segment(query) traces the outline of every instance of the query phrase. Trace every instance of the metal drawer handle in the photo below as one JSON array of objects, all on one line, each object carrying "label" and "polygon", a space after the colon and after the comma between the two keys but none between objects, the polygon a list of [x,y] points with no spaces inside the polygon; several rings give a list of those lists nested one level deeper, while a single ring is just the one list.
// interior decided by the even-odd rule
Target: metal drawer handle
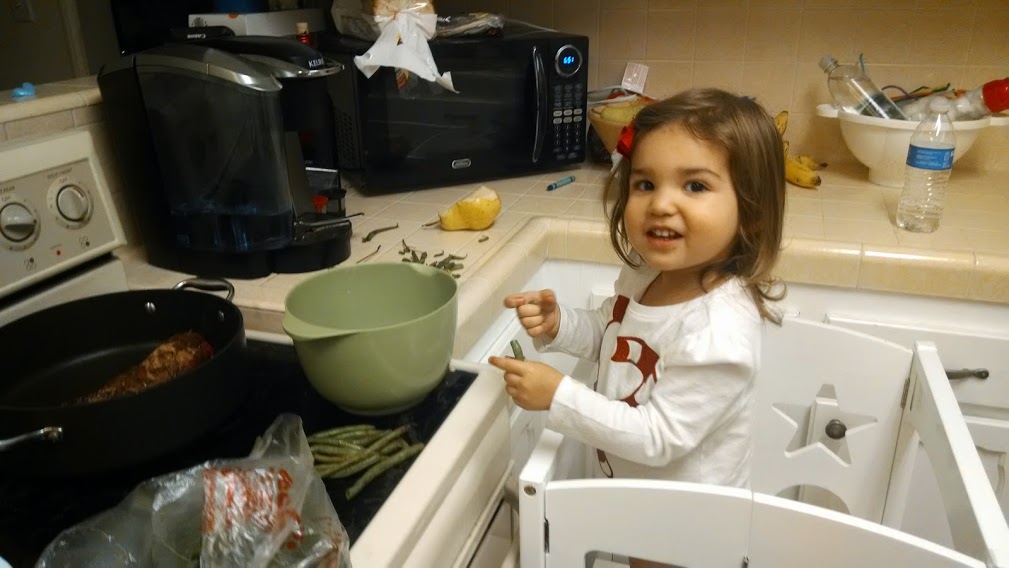
[{"label": "metal drawer handle", "polygon": [[944,370],[949,380],[970,378],[987,379],[990,373],[987,369],[982,368],[978,369]]}]

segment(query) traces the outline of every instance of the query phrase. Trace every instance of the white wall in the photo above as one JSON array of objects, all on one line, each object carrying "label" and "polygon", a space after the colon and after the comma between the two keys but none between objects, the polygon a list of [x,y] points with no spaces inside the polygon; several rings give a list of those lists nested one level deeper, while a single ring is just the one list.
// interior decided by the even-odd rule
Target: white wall
[{"label": "white wall", "polygon": [[[69,48],[65,33],[64,23],[60,0],[28,0],[32,5],[35,16],[35,22],[15,22],[13,11],[15,0],[8,0],[0,4],[0,90],[8,90],[28,81],[37,85],[74,78]],[[88,66],[86,75],[95,75],[102,64],[118,56],[119,52],[115,34],[109,0],[76,0],[78,18]]]},{"label": "white wall", "polygon": [[34,9],[35,21],[31,23],[15,22],[13,12],[14,0],[0,3],[0,82],[0,91],[19,86],[24,82],[39,84],[68,79],[73,77],[70,55],[64,33],[63,21],[57,0],[30,0]]}]

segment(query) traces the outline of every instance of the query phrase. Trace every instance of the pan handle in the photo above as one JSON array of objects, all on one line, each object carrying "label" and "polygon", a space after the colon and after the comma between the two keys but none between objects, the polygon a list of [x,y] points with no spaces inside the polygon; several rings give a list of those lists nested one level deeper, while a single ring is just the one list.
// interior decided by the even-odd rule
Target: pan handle
[{"label": "pan handle", "polygon": [[187,288],[194,288],[205,291],[227,291],[226,300],[231,301],[234,296],[234,287],[228,280],[213,278],[202,278],[198,277],[184,280],[177,283],[172,289],[175,290],[181,290]]},{"label": "pan handle", "polygon": [[62,427],[48,426],[32,432],[6,439],[0,439],[0,451],[4,451],[22,444],[37,440],[45,440],[53,442],[61,440],[63,435]]}]

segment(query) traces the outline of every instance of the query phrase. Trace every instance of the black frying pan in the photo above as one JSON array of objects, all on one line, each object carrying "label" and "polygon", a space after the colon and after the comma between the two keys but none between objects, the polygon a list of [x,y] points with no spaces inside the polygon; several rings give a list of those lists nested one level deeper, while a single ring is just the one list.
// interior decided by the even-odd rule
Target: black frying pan
[{"label": "black frying pan", "polygon": [[[31,475],[62,476],[104,472],[139,463],[177,450],[214,428],[231,415],[246,394],[243,369],[245,338],[242,314],[231,301],[233,286],[225,281],[194,279],[181,282],[172,290],[148,290],[114,293],[73,301],[31,314],[0,328],[0,349],[5,354],[0,369],[0,470]],[[214,356],[196,369],[138,393],[92,403],[66,404],[93,391],[143,359],[158,345],[174,334],[190,330],[201,333],[214,348]],[[180,290],[186,287],[228,291],[228,299],[211,294]]]}]

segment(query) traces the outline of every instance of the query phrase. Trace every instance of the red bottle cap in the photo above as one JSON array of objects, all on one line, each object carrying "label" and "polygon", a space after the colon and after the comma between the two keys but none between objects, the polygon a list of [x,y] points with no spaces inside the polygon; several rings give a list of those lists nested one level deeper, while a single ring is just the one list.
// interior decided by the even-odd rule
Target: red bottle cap
[{"label": "red bottle cap", "polygon": [[985,104],[992,113],[1000,112],[1009,108],[1009,77],[992,81],[985,84],[982,88],[982,93]]},{"label": "red bottle cap", "polygon": [[321,195],[316,194],[312,198],[312,202],[316,212],[320,214],[324,212],[329,200],[328,197]]}]

